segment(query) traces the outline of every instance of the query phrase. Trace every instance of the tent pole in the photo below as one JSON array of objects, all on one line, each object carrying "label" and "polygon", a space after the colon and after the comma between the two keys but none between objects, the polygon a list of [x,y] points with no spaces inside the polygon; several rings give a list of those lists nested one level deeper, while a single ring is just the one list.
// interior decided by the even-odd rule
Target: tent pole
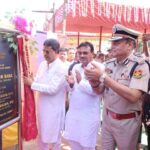
[{"label": "tent pole", "polygon": [[66,12],[67,4],[67,0],[64,0],[64,4],[63,13],[63,23],[62,30],[63,34],[66,34]]},{"label": "tent pole", "polygon": [[80,32],[78,32],[77,39],[77,47],[79,45],[80,39]]},{"label": "tent pole", "polygon": [[55,34],[55,2],[53,2],[53,20],[52,18],[53,22],[52,26],[52,30]]},{"label": "tent pole", "polygon": [[[149,57],[148,46],[147,47],[147,42],[145,42],[147,41],[143,42],[143,51],[146,57]],[[144,33],[146,34],[146,29],[144,29]]]},{"label": "tent pole", "polygon": [[100,26],[100,28],[99,32],[100,30],[99,35],[99,51],[101,51],[101,46],[102,34],[102,28],[104,27]]}]

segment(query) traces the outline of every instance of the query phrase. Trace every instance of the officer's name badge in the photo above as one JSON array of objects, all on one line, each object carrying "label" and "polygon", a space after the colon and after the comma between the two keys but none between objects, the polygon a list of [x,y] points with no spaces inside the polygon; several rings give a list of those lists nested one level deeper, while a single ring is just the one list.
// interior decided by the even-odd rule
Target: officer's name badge
[{"label": "officer's name badge", "polygon": [[142,70],[135,70],[133,73],[133,77],[138,79],[142,77]]}]

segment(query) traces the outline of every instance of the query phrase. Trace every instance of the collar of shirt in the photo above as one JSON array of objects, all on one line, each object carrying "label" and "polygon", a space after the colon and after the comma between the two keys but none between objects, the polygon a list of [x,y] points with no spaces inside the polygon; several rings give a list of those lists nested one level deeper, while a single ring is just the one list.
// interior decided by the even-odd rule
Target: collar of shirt
[{"label": "collar of shirt", "polygon": [[52,62],[48,64],[47,62],[47,68],[50,69],[53,65],[57,63],[58,60],[59,62],[59,59],[57,58]]},{"label": "collar of shirt", "polygon": [[133,53],[131,53],[128,57],[121,61],[117,62],[117,58],[114,63],[116,64],[114,65],[121,64],[119,65],[123,64],[121,65],[127,65],[130,61],[131,60],[133,59]]}]

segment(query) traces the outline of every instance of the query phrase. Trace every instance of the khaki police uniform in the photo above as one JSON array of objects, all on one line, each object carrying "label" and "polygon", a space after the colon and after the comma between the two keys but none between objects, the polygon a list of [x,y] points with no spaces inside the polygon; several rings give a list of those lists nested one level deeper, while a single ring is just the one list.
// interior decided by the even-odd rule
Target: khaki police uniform
[{"label": "khaki police uniform", "polygon": [[[137,144],[138,136],[141,124],[142,98],[137,101],[138,102],[132,103],[120,96],[110,88],[106,88],[104,94],[104,109],[102,129],[102,150],[114,150],[116,145],[117,145],[118,149],[121,150],[135,150],[135,148]],[[147,92],[148,84],[149,72],[148,65],[145,63],[143,58],[135,56],[136,55],[132,54],[122,62],[117,63],[116,59],[113,59],[113,60],[106,63],[106,70],[108,74],[111,78],[119,83],[124,85],[130,88],[136,89],[145,92]],[[130,79],[130,73],[131,69],[136,62],[140,63],[139,64],[136,68],[134,72],[132,77]]]}]

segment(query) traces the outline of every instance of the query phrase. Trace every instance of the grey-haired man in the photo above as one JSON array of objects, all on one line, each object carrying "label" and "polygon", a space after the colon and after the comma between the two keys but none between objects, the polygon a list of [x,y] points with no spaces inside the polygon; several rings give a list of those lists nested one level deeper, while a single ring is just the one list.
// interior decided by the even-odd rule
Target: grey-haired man
[{"label": "grey-haired man", "polygon": [[[110,60],[106,65],[106,71],[103,71],[97,67],[99,66],[94,65],[92,70],[86,68],[85,74],[89,80],[99,80],[100,85],[99,89],[103,87],[104,93],[104,112],[102,128],[102,150],[115,150],[116,145],[119,150],[135,150],[137,145],[138,136],[141,124],[142,98],[145,92],[147,92],[148,87],[149,71],[148,66],[145,62],[143,58],[135,56],[133,53],[139,33],[121,25],[118,24],[113,27],[113,36],[111,40],[111,53],[115,59]],[[129,76],[131,69],[136,62],[140,63],[139,64],[133,73],[132,77]]]}]

